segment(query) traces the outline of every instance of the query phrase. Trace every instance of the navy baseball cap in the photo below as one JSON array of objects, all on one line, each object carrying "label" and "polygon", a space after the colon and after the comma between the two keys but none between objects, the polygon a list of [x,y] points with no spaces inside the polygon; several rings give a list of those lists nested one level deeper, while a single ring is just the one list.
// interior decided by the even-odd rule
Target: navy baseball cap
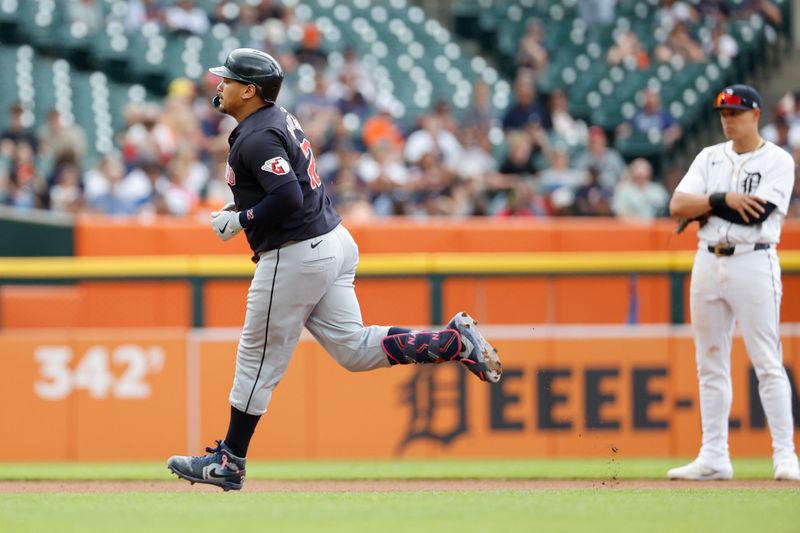
[{"label": "navy baseball cap", "polygon": [[735,84],[727,87],[722,91],[716,95],[714,103],[714,110],[727,109],[751,110],[762,108],[761,98],[758,92],[753,88],[747,85],[739,84]]}]

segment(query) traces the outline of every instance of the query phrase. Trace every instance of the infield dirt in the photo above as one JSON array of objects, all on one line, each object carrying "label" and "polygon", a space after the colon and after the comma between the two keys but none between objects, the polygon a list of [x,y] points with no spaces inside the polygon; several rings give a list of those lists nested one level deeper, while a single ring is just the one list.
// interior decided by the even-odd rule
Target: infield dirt
[{"label": "infield dirt", "polygon": [[[403,492],[432,491],[489,491],[508,490],[527,491],[550,490],[585,490],[589,489],[606,490],[626,489],[649,490],[704,489],[752,489],[756,490],[773,489],[791,489],[800,490],[800,482],[780,482],[767,480],[704,481],[700,482],[657,480],[458,480],[270,480],[257,479],[248,480],[243,491],[248,492]],[[106,493],[220,491],[217,487],[201,484],[190,485],[187,481],[171,480],[135,481],[47,481],[0,481],[0,493]]]}]

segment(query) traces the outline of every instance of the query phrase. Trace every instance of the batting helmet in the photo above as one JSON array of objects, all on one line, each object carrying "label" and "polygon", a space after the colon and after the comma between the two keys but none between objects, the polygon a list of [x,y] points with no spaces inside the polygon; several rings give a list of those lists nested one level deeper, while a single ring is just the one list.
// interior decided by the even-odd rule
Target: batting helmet
[{"label": "batting helmet", "polygon": [[262,51],[250,48],[239,48],[231,51],[227,57],[223,66],[213,67],[208,70],[212,73],[221,77],[235,80],[247,84],[253,84],[259,89],[262,97],[266,102],[275,103],[284,78],[283,70],[277,61],[270,55]]}]

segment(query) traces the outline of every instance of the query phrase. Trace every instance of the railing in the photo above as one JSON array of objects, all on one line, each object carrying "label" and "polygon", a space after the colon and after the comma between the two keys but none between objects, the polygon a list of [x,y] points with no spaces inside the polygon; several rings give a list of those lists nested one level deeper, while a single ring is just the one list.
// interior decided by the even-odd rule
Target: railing
[{"label": "railing", "polygon": [[[442,320],[442,287],[445,279],[455,277],[540,277],[614,275],[668,276],[670,281],[670,321],[675,324],[684,322],[684,278],[691,270],[694,252],[675,252],[508,253],[504,254],[442,253],[438,254],[366,254],[361,257],[357,275],[360,279],[379,278],[427,278],[429,284],[431,324],[440,324]],[[193,325],[201,328],[204,324],[203,302],[205,282],[212,280],[251,279],[255,266],[241,256],[204,256],[65,257],[53,258],[0,258],[0,284],[62,284],[83,281],[163,281],[187,280],[192,286]],[[783,274],[800,274],[800,251],[782,251],[780,255]]]}]

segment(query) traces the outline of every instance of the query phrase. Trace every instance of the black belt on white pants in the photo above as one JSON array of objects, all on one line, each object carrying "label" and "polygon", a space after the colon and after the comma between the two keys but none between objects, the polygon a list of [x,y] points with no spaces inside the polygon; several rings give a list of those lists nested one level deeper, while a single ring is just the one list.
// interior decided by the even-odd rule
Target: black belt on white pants
[{"label": "black belt on white pants", "polygon": [[771,243],[756,243],[754,244],[748,244],[726,245],[722,244],[714,245],[708,245],[707,248],[710,253],[714,253],[717,256],[732,256],[736,254],[768,249],[771,247]]}]

